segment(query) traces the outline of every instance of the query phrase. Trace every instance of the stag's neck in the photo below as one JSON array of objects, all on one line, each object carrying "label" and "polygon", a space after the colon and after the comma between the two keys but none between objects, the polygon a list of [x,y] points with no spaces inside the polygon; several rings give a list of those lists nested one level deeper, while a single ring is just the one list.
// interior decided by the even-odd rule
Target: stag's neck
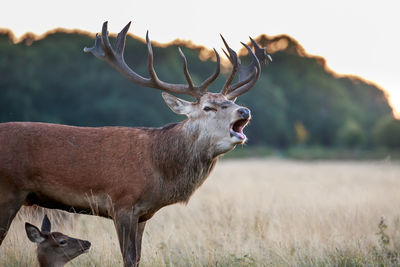
[{"label": "stag's neck", "polygon": [[187,121],[176,124],[167,126],[160,130],[156,139],[153,149],[154,161],[157,166],[160,173],[162,186],[166,192],[163,192],[165,197],[164,201],[170,204],[178,202],[187,202],[194,191],[203,183],[210,173],[218,157],[215,153],[214,145],[211,139],[201,134],[201,130],[198,125],[191,124]]}]

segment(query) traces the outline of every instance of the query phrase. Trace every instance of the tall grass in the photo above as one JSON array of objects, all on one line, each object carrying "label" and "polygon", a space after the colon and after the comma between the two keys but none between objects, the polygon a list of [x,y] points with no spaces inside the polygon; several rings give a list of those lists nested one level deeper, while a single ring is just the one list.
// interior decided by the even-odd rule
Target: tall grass
[{"label": "tall grass", "polygon": [[[273,159],[253,160],[227,160],[220,162],[205,184],[196,192],[187,206],[175,205],[162,209],[148,223],[144,234],[141,266],[398,266],[400,247],[400,166],[399,162],[383,161],[353,162],[335,161],[323,162],[319,161],[305,162]],[[75,215],[70,217],[66,223],[55,224],[52,229],[93,242],[91,252],[72,261],[68,266],[122,266],[118,243],[112,221],[92,216]],[[21,210],[0,250],[0,266],[29,266],[36,264],[34,244],[30,243],[24,232],[23,224],[26,220],[39,226],[41,217],[37,218]],[[56,222],[56,214],[50,214]]]}]

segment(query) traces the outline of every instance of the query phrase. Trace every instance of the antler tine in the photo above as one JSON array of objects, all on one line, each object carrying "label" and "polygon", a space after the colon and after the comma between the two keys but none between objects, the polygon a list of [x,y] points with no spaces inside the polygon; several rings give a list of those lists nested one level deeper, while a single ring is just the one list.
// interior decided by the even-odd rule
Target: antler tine
[{"label": "antler tine", "polygon": [[272,60],[271,56],[267,53],[266,52],[266,48],[264,47],[260,47],[256,41],[255,41],[250,37],[249,37],[254,47],[255,53],[260,62],[260,63],[267,64],[271,62],[272,62]]},{"label": "antler tine", "polygon": [[183,67],[185,76],[188,82],[188,85],[178,84],[169,84],[164,82],[159,79],[155,71],[153,63],[153,52],[151,43],[148,34],[148,30],[146,36],[146,40],[148,51],[148,70],[152,80],[156,84],[156,88],[166,91],[174,93],[188,94],[199,100],[200,96],[199,90],[195,90],[192,79],[191,78],[189,72],[187,68],[187,62],[186,58],[179,47],[178,50],[183,60]]},{"label": "antler tine", "polygon": [[222,47],[222,50],[227,58],[230,60],[230,56]]},{"label": "antler tine", "polygon": [[228,53],[223,49],[224,54],[227,56],[232,65],[232,71],[229,77],[225,83],[223,88],[221,91],[221,93],[225,95],[228,93],[228,89],[232,82],[237,72],[239,67],[240,61],[237,56],[236,52],[230,48],[223,36],[220,33],[221,39],[222,39],[225,46],[228,51]]},{"label": "antler tine", "polygon": [[211,83],[215,81],[218,76],[220,72],[220,57],[218,53],[215,49],[213,49],[216,57],[216,68],[213,74],[202,83],[199,87],[200,93],[203,94],[206,92],[207,88]]},{"label": "antler tine", "polygon": [[252,57],[252,59],[251,63],[247,66],[245,67],[241,65],[239,65],[239,69],[238,73],[239,79],[240,81],[247,78],[252,75],[255,69],[259,64],[259,60],[258,58],[247,44],[246,44],[242,42],[240,43],[248,50],[248,54]]},{"label": "antler tine", "polygon": [[237,56],[236,52],[232,49],[229,46],[224,37],[223,37],[221,33],[220,36],[228,52],[228,53],[223,49],[222,49],[225,54],[228,58],[233,65],[236,61],[240,64],[240,60]]},{"label": "antler tine", "polygon": [[152,47],[148,34],[149,33],[147,30],[146,35],[146,41],[148,52],[148,69],[150,76],[152,80],[157,86],[158,88],[160,85],[159,80],[154,68],[153,63],[154,60]]},{"label": "antler tine", "polygon": [[90,48],[86,47],[85,46],[83,50],[85,53],[89,53],[89,52],[96,56],[98,58],[102,60],[105,60],[105,53],[102,47],[102,40],[101,35],[100,37],[98,33],[96,33],[95,42],[94,46]]},{"label": "antler tine", "polygon": [[124,49],[125,48],[126,36],[131,24],[131,22],[129,22],[121,31],[117,36],[116,45],[115,43],[116,49],[116,53],[122,57],[123,57]]},{"label": "antler tine", "polygon": [[[249,54],[252,58],[252,62],[250,64],[247,68],[241,68],[241,65],[239,65],[239,80],[238,84],[239,83],[243,82],[243,85],[239,86],[239,87],[235,85],[230,88],[226,96],[229,99],[234,99],[240,95],[250,90],[254,85],[258,79],[260,75],[261,71],[261,68],[260,63],[257,57],[248,45],[244,43],[240,43],[248,50]],[[242,74],[245,73],[247,77],[243,80],[240,74]]]},{"label": "antler tine", "polygon": [[183,68],[185,76],[189,86],[192,90],[194,89],[194,85],[192,79],[188,70],[187,61],[185,56],[180,47],[178,47],[178,49],[179,53],[182,58],[183,64]]},{"label": "antler tine", "polygon": [[115,54],[112,48],[109,40],[108,31],[108,21],[107,21],[103,23],[102,31],[101,35],[102,39],[103,49],[105,49],[105,53],[111,55],[115,57]]}]

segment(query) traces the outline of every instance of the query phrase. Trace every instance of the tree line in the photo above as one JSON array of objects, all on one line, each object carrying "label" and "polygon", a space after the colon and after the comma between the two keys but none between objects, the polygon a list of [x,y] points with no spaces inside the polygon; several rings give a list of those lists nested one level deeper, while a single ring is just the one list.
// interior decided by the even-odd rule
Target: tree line
[{"label": "tree line", "polygon": [[[279,148],[298,146],[349,147],[361,147],[372,148],[381,146],[400,147],[400,121],[393,119],[392,110],[383,91],[373,84],[353,76],[339,76],[327,69],[324,58],[307,55],[301,45],[292,38],[286,35],[271,37],[262,35],[257,38],[258,42],[267,47],[273,58],[273,63],[262,67],[262,74],[255,87],[236,101],[241,105],[248,106],[252,111],[253,118],[250,126],[245,129],[249,146],[267,146]],[[11,32],[3,31],[0,35],[0,122],[15,121],[37,121],[82,126],[144,126],[159,127],[167,123],[185,119],[171,112],[163,102],[159,91],[149,88],[144,88],[132,83],[115,71],[110,66],[91,55],[82,52],[83,47],[93,45],[94,38],[78,32],[71,33],[54,32],[39,40],[28,34],[19,42],[14,44]],[[183,43],[174,43],[164,47],[154,46],[155,67],[160,79],[173,83],[185,83],[181,61],[177,49],[178,44],[185,53],[194,82],[198,84],[211,74],[216,66],[211,57],[204,59],[204,55],[213,55],[207,49]],[[128,36],[125,52],[126,60],[131,67],[140,74],[147,77],[147,51],[144,43]],[[220,91],[229,73],[229,69],[211,86],[210,91]],[[241,60],[246,64],[246,56]],[[203,59],[198,58],[201,53]]]}]

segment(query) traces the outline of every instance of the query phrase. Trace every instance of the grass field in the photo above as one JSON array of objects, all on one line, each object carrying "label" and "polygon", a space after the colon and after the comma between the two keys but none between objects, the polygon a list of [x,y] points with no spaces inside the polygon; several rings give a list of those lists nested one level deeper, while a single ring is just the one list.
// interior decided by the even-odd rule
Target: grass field
[{"label": "grass field", "polygon": [[[148,222],[144,237],[141,266],[400,266],[400,163],[396,161],[295,161],[276,159],[249,159],[245,160],[222,160],[203,186],[196,192],[187,206],[175,205],[162,209]],[[74,215],[64,224],[55,224],[52,229],[93,242],[91,252],[74,259],[68,266],[123,266],[112,221],[92,216]],[[40,225],[40,218],[35,219],[27,212],[21,210],[0,250],[0,266],[31,266],[36,264],[35,247],[26,237],[23,224],[27,221]],[[58,214],[49,214],[55,220]]]}]

